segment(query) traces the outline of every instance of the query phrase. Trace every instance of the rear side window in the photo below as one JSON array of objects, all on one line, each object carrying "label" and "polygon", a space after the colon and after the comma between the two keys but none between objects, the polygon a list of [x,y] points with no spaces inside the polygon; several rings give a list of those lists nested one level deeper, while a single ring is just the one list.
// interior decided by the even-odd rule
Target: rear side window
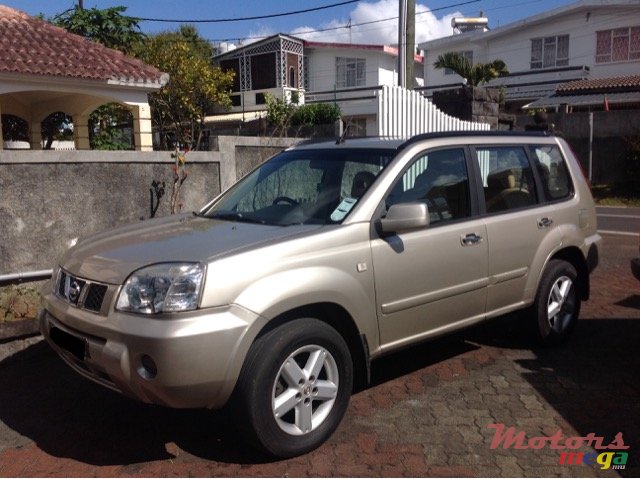
[{"label": "rear side window", "polygon": [[482,178],[486,208],[487,213],[493,213],[524,208],[537,203],[537,198],[533,173],[525,149],[521,146],[494,146],[489,147],[480,147],[476,149],[477,159]]},{"label": "rear side window", "polygon": [[564,159],[559,148],[555,145],[536,145],[531,147],[531,153],[535,164],[540,176],[545,196],[550,201],[555,201],[569,198],[573,192],[573,187],[569,173]]}]

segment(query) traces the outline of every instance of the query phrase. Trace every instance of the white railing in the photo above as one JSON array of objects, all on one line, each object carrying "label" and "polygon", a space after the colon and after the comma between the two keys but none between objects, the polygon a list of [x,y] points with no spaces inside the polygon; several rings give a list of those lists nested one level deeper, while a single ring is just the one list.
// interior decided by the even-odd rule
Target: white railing
[{"label": "white railing", "polygon": [[432,102],[425,98],[418,92],[394,86],[383,86],[378,95],[378,109],[377,113],[378,135],[382,136],[403,137],[410,137],[418,134],[447,131],[458,131],[469,130],[474,131],[489,130],[491,126],[487,123],[481,123],[461,120],[446,114],[439,110]]}]

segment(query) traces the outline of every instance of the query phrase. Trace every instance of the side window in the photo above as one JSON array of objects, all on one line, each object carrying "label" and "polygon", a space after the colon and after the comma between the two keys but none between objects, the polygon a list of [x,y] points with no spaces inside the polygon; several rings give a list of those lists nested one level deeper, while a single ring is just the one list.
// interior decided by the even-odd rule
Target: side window
[{"label": "side window", "polygon": [[470,217],[469,183],[463,148],[452,149],[432,151],[420,156],[412,163],[404,174],[396,183],[386,200],[387,208],[396,203],[419,201],[425,201],[429,209],[431,224],[449,220],[453,220]]},{"label": "side window", "polygon": [[559,148],[555,145],[537,145],[531,147],[531,152],[540,176],[546,200],[553,201],[569,198],[573,192],[573,185],[564,159]]},{"label": "side window", "polygon": [[481,147],[476,149],[478,163],[482,177],[486,209],[490,213],[520,209],[537,203],[537,198],[532,170],[523,147],[511,146],[497,146],[495,147]]}]

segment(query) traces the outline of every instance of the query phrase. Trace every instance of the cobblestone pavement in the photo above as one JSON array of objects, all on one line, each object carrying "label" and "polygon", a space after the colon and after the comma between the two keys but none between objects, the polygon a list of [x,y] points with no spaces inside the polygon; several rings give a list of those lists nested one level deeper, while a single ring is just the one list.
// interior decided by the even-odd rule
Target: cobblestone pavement
[{"label": "cobblestone pavement", "polygon": [[[0,361],[0,476],[181,476],[580,476],[623,477],[640,475],[640,352],[640,284],[629,273],[629,258],[637,254],[637,238],[606,236],[603,258],[592,279],[592,300],[583,304],[582,319],[569,343],[558,349],[533,349],[514,317],[500,320],[378,360],[373,365],[374,385],[353,396],[345,420],[329,442],[313,453],[283,462],[257,456],[240,443],[234,434],[233,419],[206,411],[178,411],[136,403],[86,381],[70,370],[42,343],[26,344],[24,349]],[[566,438],[594,433],[608,443],[621,431],[630,456],[625,470],[602,469],[597,465],[559,465],[560,451],[549,449],[490,449],[494,431],[489,424],[503,424],[525,432],[527,438],[553,435],[559,429]]]}]

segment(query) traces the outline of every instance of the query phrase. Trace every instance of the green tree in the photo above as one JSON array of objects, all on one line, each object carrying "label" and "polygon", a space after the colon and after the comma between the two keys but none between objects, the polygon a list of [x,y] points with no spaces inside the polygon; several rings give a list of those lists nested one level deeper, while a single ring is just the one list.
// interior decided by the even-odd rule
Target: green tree
[{"label": "green tree", "polygon": [[51,149],[54,140],[59,140],[63,141],[73,139],[72,118],[64,112],[54,112],[42,121],[41,126],[41,130],[42,138],[45,142],[43,149],[47,150]]},{"label": "green tree", "polygon": [[1,114],[2,134],[4,141],[29,141],[29,125],[23,118],[9,114]]},{"label": "green tree", "polygon": [[117,103],[109,103],[99,107],[90,115],[88,123],[90,144],[92,149],[99,150],[126,150],[134,148],[130,130],[126,127],[130,127],[132,123],[132,114],[130,110],[124,106]]},{"label": "green tree", "polygon": [[122,5],[105,9],[92,8],[88,9],[73,8],[53,17],[50,22],[72,33],[77,34],[102,44],[110,48],[119,50],[126,54],[131,54],[138,44],[144,40],[145,36],[138,24],[138,19],[124,15],[127,8]]},{"label": "green tree", "polygon": [[204,127],[204,118],[216,108],[229,108],[231,104],[229,93],[233,83],[233,72],[224,72],[219,68],[213,66],[211,60],[213,50],[206,40],[202,39],[193,26],[183,26],[177,31],[164,32],[147,38],[137,51],[136,56],[170,75],[170,82],[159,91],[149,95],[154,126],[163,133],[174,132],[177,145],[170,145],[165,134],[163,148],[172,150],[174,146],[186,147],[196,150],[200,148]]},{"label": "green tree", "polygon": [[493,79],[507,75],[509,72],[504,61],[498,59],[486,64],[480,63],[473,64],[459,52],[449,52],[439,56],[433,66],[437,69],[447,68],[453,71],[466,80],[469,86],[478,86],[486,83]]},{"label": "green tree", "polygon": [[305,127],[332,124],[341,117],[341,112],[340,108],[337,104],[329,103],[318,103],[298,105],[297,101],[287,102],[268,93],[264,95],[267,108],[267,119],[271,125],[275,126],[275,134],[280,134],[282,137],[291,126]]},{"label": "green tree", "polygon": [[298,107],[295,111],[291,118],[291,124],[295,126],[312,126],[332,124],[341,117],[341,111],[339,106],[334,103],[314,103],[312,104],[306,104]]},{"label": "green tree", "polygon": [[295,105],[278,98],[269,93],[265,93],[265,100],[268,122],[275,127],[275,134],[283,136],[290,125],[291,118],[295,112]]}]

